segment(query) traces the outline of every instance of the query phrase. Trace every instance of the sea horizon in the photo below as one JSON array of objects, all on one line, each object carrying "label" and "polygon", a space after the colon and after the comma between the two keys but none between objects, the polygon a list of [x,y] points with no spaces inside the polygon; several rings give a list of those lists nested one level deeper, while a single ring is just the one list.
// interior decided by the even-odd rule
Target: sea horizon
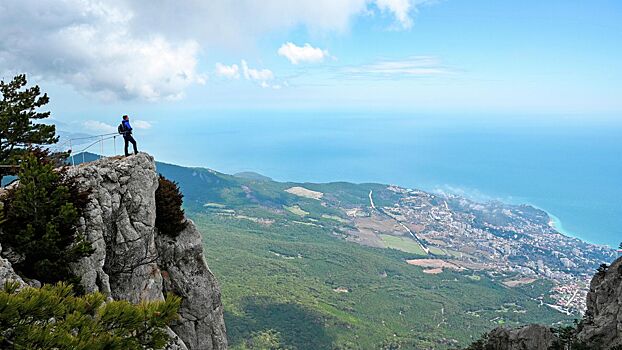
[{"label": "sea horizon", "polygon": [[378,114],[345,115],[326,113],[307,113],[291,114],[265,112],[259,115],[243,113],[187,117],[185,129],[168,128],[166,120],[155,119],[150,129],[136,131],[135,136],[141,149],[153,154],[160,161],[185,166],[209,168],[230,174],[246,171],[253,171],[280,181],[303,182],[328,182],[343,181],[359,183],[371,182],[391,184],[433,192],[443,191],[461,195],[476,201],[498,200],[510,204],[529,204],[542,209],[554,217],[559,232],[595,244],[608,245],[614,249],[622,238],[617,233],[622,224],[622,191],[616,179],[622,178],[622,142],[618,139],[622,131],[622,124],[615,121],[587,124],[549,120],[498,122],[483,118],[476,122],[469,118],[410,115],[394,115],[373,118]]}]

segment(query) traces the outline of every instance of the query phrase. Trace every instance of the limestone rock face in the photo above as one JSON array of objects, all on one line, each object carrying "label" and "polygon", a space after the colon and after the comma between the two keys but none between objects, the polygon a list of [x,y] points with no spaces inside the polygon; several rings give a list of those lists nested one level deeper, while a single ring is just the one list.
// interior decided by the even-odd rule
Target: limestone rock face
[{"label": "limestone rock face", "polygon": [[90,191],[90,201],[81,222],[80,230],[85,234],[95,249],[95,253],[83,259],[72,268],[80,278],[87,292],[100,291],[117,300],[121,299],[137,302],[144,300],[162,300],[166,292],[173,292],[183,298],[180,314],[181,318],[172,328],[171,334],[174,341],[169,348],[174,349],[206,350],[227,348],[227,343],[219,285],[204,260],[201,236],[192,223],[176,239],[157,234],[155,226],[156,211],[155,194],[158,184],[158,178],[153,158],[145,153],[124,158],[106,158],[70,168],[69,173],[75,177],[83,189]]},{"label": "limestone rock face", "polygon": [[587,310],[578,334],[578,338],[586,343],[600,346],[604,349],[609,349],[617,346],[622,348],[622,258],[617,258],[605,272],[597,273],[593,278],[590,284],[590,290],[587,297]]},{"label": "limestone rock face", "polygon": [[187,228],[174,238],[163,235],[156,235],[156,245],[159,256],[157,265],[162,269],[164,292],[171,292],[184,298],[179,311],[180,320],[170,327],[177,333],[188,335],[186,343],[190,349],[219,349],[221,344],[226,344],[226,331],[222,321],[223,313],[220,291],[215,277],[208,267],[204,259],[201,235],[193,223],[189,220]]},{"label": "limestone rock face", "polygon": [[554,342],[556,338],[552,331],[547,327],[539,325],[529,325],[517,329],[497,328],[492,331],[488,334],[488,340],[487,345],[489,349],[504,350],[547,350]]},{"label": "limestone rock face", "polygon": [[[19,275],[16,274],[12,267],[11,263],[0,255],[0,289],[4,288],[4,286],[7,281],[13,281],[18,283],[22,287],[26,285],[26,284]],[[0,253],[2,252],[2,248],[0,245]]]},{"label": "limestone rock face", "polygon": [[135,303],[144,300],[163,299],[161,274],[156,263],[157,255],[154,238],[155,230],[155,191],[158,185],[154,162],[152,158],[144,153],[137,156],[119,159],[109,158],[73,167],[69,170],[69,174],[75,177],[82,188],[90,192],[90,201],[81,222],[81,229],[95,248],[95,253],[76,264],[74,269],[88,292],[98,291],[108,294],[114,299],[124,299]]}]

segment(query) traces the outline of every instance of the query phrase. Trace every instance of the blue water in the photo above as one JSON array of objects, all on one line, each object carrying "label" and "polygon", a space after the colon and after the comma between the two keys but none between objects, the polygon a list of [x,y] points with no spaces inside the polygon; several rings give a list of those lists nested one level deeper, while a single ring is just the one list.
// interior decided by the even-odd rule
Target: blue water
[{"label": "blue water", "polygon": [[159,160],[178,164],[209,167],[227,173],[252,170],[279,180],[323,182],[342,180],[356,182],[380,182],[427,190],[459,193],[478,200],[497,199],[513,203],[530,203],[549,212],[556,217],[566,233],[597,244],[607,244],[617,247],[622,239],[622,123],[614,119],[590,120],[583,118],[541,117],[503,117],[388,115],[368,113],[212,113],[183,119],[183,127],[171,128],[169,122],[155,120],[153,129],[136,132],[142,148],[156,155]]}]

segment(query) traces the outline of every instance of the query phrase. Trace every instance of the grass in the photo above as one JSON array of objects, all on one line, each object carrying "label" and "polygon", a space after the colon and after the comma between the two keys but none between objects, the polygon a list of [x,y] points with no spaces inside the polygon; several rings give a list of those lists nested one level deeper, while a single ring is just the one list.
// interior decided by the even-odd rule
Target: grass
[{"label": "grass", "polygon": [[381,234],[380,237],[385,245],[389,248],[391,248],[418,255],[426,256],[427,254],[416,241],[406,237],[400,237],[388,235]]},{"label": "grass", "polygon": [[321,217],[322,218],[336,221],[340,223],[346,224],[349,223],[348,221],[338,216],[334,215],[332,215],[322,214]]},{"label": "grass", "polygon": [[296,215],[303,217],[307,216],[310,213],[300,208],[300,206],[296,205],[292,205],[294,206],[283,206],[283,208]]}]

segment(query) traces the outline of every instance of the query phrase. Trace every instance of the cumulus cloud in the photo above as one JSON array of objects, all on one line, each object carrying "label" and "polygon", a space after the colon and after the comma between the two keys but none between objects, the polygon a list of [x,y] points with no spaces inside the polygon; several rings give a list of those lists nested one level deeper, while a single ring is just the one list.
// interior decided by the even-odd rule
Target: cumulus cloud
[{"label": "cumulus cloud", "polygon": [[[25,72],[67,84],[82,92],[92,92],[106,99],[135,99],[156,100],[180,98],[189,86],[205,83],[207,78],[198,71],[199,60],[210,53],[204,51],[209,46],[236,46],[244,48],[263,34],[302,26],[310,31],[347,31],[353,18],[367,15],[371,12],[387,12],[404,28],[410,27],[418,5],[428,0],[302,0],[294,1],[272,0],[214,0],[206,1],[192,0],[179,2],[160,0],[148,2],[125,0],[2,0],[0,7],[0,74],[7,75],[20,72]],[[324,58],[327,52],[307,45],[300,47],[288,43],[282,54],[292,62],[314,62]],[[273,74],[267,70],[246,69],[242,67],[220,70],[221,76],[240,76],[266,83]]]},{"label": "cumulus cloud", "polygon": [[377,7],[384,12],[390,12],[395,18],[399,25],[403,29],[408,29],[412,27],[413,22],[411,14],[417,11],[417,7],[426,3],[430,3],[435,0],[376,0],[375,2]]},{"label": "cumulus cloud", "polygon": [[113,133],[117,131],[116,127],[112,125],[98,121],[92,120],[88,120],[82,123],[82,124],[85,129],[89,132],[97,134],[104,134]]},{"label": "cumulus cloud", "polygon": [[152,126],[153,125],[149,122],[144,120],[132,120],[131,123],[132,127],[136,129],[150,129]]},{"label": "cumulus cloud", "polygon": [[277,51],[279,55],[284,57],[288,59],[292,64],[305,63],[315,63],[323,61],[325,57],[328,57],[329,55],[328,51],[312,47],[308,42],[303,46],[298,46],[291,42],[287,42],[280,47]]},{"label": "cumulus cloud", "polygon": [[202,1],[198,0],[178,1],[152,0],[147,7],[144,2],[127,0],[109,0],[123,3],[136,15],[133,21],[135,29],[148,32],[155,28],[180,38],[193,37],[207,42],[230,46],[244,47],[261,34],[301,26],[315,32],[347,32],[351,22],[356,16],[365,16],[375,12],[386,12],[393,16],[397,22],[407,21],[417,11],[417,7],[424,3],[434,2],[434,0],[300,0],[293,1],[279,0],[216,0]]},{"label": "cumulus cloud", "polygon": [[216,67],[216,74],[219,76],[232,79],[238,79],[240,76],[239,71],[239,67],[237,64],[233,64],[229,66],[217,62]]},{"label": "cumulus cloud", "polygon": [[272,71],[268,69],[256,69],[250,68],[245,60],[242,60],[241,63],[244,77],[248,80],[252,80],[265,82],[274,78],[274,75]]},{"label": "cumulus cloud", "polygon": [[84,0],[50,1],[28,1],[6,0],[0,7],[0,43],[0,70],[6,72],[24,72],[62,81],[82,91],[91,91],[107,99],[121,98],[126,99],[138,98],[153,100],[179,98],[185,88],[191,84],[204,82],[204,78],[196,70],[199,44],[192,40],[170,41],[158,34],[147,37],[134,36],[128,29],[133,14],[115,3]]},{"label": "cumulus cloud", "polygon": [[[88,132],[95,134],[102,134],[117,133],[117,127],[110,124],[95,120],[89,120],[82,122],[83,128]],[[149,129],[153,126],[150,122],[143,120],[132,120],[131,124],[134,129],[140,129],[142,130]]]},{"label": "cumulus cloud", "polygon": [[351,75],[360,76],[370,76],[401,77],[427,76],[434,75],[449,74],[450,70],[442,64],[438,58],[430,56],[414,56],[406,59],[398,60],[385,60],[365,65],[344,68],[344,72]]},{"label": "cumulus cloud", "polygon": [[281,85],[271,83],[275,78],[274,73],[270,70],[265,68],[259,69],[250,67],[246,60],[242,59],[239,67],[237,64],[226,65],[221,63],[216,64],[216,74],[221,77],[231,79],[240,79],[240,74],[245,80],[253,82],[264,88],[269,88],[280,89]]}]

